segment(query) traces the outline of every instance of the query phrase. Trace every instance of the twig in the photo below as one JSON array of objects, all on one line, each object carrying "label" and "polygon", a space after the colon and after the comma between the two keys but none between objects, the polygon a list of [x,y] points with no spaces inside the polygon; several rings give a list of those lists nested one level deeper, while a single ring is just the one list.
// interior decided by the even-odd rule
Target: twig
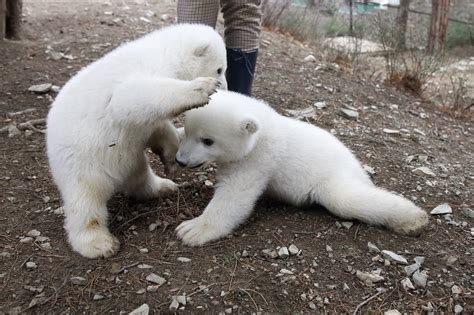
[{"label": "twig", "polygon": [[353,313],[353,315],[356,315],[360,308],[366,304],[380,295],[386,292],[386,290],[384,289],[382,290],[381,290],[377,293],[371,297],[370,297],[359,304],[355,309]]},{"label": "twig", "polygon": [[199,289],[193,292],[186,296],[189,297],[193,296],[193,295],[203,291],[211,287],[212,286],[213,286],[217,283],[213,283],[201,289]]},{"label": "twig", "polygon": [[358,224],[357,228],[354,234],[354,240],[358,239],[357,238],[357,236],[360,226],[360,224]]},{"label": "twig", "polygon": [[17,127],[18,129],[23,130],[29,129],[33,131],[41,133],[45,133],[45,130],[39,129],[34,126],[47,123],[45,118],[40,118],[42,119],[35,119],[27,121],[23,123],[18,124]]},{"label": "twig", "polygon": [[255,307],[257,312],[259,311],[259,308],[256,302],[253,298],[251,294],[246,290],[242,288],[239,288],[237,289],[245,293],[249,296],[253,303]]},{"label": "twig", "polygon": [[37,110],[36,108],[27,108],[27,109],[20,111],[7,113],[7,116],[11,118],[16,116],[24,114],[33,112]]}]

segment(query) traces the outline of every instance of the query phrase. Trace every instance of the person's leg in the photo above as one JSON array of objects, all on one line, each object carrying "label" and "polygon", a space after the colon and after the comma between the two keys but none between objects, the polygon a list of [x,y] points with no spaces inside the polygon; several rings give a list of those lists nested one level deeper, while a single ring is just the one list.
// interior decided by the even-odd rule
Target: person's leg
[{"label": "person's leg", "polygon": [[252,0],[248,1],[240,0],[221,0],[221,5],[224,19],[225,31],[225,39],[227,50],[227,68],[226,77],[229,90],[241,93],[247,95],[251,96],[252,85],[258,52],[262,13],[261,8],[261,0]]},{"label": "person's leg", "polygon": [[192,23],[205,24],[215,28],[220,7],[219,0],[178,0],[177,9],[178,23]]}]

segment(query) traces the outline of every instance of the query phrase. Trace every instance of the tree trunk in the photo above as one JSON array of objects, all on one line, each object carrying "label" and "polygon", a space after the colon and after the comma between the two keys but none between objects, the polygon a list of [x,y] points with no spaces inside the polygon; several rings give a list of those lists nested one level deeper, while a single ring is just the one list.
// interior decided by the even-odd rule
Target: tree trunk
[{"label": "tree trunk", "polygon": [[0,0],[0,40],[2,40],[5,38],[6,28],[6,0]]},{"label": "tree trunk", "polygon": [[350,18],[350,36],[353,36],[353,6],[353,0],[349,0],[349,4]]},{"label": "tree trunk", "polygon": [[19,39],[21,30],[21,19],[23,3],[23,0],[6,0],[7,15],[6,16],[6,24],[5,37],[9,39]]},{"label": "tree trunk", "polygon": [[445,46],[445,41],[448,22],[448,16],[450,5],[450,0],[441,0],[440,16],[439,20],[438,35],[438,49],[440,50],[444,50]]},{"label": "tree trunk", "polygon": [[405,50],[406,48],[406,35],[408,18],[408,14],[409,10],[410,0],[401,0],[400,3],[399,9],[398,9],[396,21],[398,33],[397,35],[398,37],[398,50]]},{"label": "tree trunk", "polygon": [[431,20],[429,32],[428,37],[428,43],[427,48],[428,52],[433,53],[435,47],[437,34],[437,30],[439,6],[441,0],[432,0],[432,7]]}]

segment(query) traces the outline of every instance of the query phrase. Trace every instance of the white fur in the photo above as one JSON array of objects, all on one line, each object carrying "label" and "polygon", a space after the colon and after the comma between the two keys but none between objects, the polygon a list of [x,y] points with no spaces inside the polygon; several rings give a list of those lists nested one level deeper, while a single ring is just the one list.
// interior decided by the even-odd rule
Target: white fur
[{"label": "white fur", "polygon": [[[186,245],[197,246],[222,237],[230,233],[250,215],[258,198],[265,192],[273,196],[296,206],[315,204],[321,204],[334,214],[345,219],[356,219],[373,225],[382,225],[404,234],[416,234],[428,223],[428,215],[409,200],[374,186],[369,177],[353,154],[336,137],[324,130],[307,123],[281,116],[263,102],[235,93],[222,91],[212,96],[209,105],[186,113],[185,136],[176,155],[180,163],[189,167],[196,167],[211,161],[217,162],[218,168],[216,190],[214,196],[200,217],[186,221],[177,227],[177,235]],[[203,143],[203,139],[211,139],[215,142],[208,147]]]},{"label": "white fur", "polygon": [[48,156],[52,174],[64,200],[65,226],[72,249],[89,258],[112,256],[118,251],[119,241],[108,231],[106,203],[115,192],[122,190],[140,198],[154,198],[177,190],[176,184],[169,180],[158,177],[152,171],[144,154],[144,148],[150,146],[154,152],[158,153],[168,170],[175,167],[175,156],[179,143],[178,134],[170,119],[187,110],[206,104],[218,86],[227,87],[224,75],[226,68],[225,46],[220,36],[211,28],[206,26],[183,24],[162,29],[118,48],[82,70],[65,85],[57,97],[48,116],[47,141]]}]

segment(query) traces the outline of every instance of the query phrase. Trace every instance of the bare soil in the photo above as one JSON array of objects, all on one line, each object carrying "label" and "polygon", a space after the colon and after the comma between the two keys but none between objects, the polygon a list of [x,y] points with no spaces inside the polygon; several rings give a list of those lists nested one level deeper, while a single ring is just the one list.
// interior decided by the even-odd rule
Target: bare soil
[{"label": "bare soil", "polygon": [[[452,118],[415,98],[356,76],[322,61],[304,63],[303,59],[313,49],[284,36],[264,30],[253,95],[268,102],[282,114],[287,109],[301,109],[323,100],[329,105],[306,120],[333,132],[352,149],[362,162],[374,168],[373,181],[379,185],[402,194],[428,211],[442,203],[448,202],[453,209],[452,220],[432,216],[427,230],[418,238],[400,236],[386,230],[356,222],[348,229],[335,224],[339,220],[320,207],[299,209],[263,198],[258,204],[252,217],[230,237],[199,248],[189,248],[178,242],[173,230],[181,221],[199,215],[212,197],[213,188],[204,184],[207,179],[214,181],[214,169],[199,173],[185,171],[173,180],[182,184],[179,195],[169,199],[138,203],[121,194],[110,200],[111,230],[120,240],[123,246],[117,256],[108,259],[88,260],[71,251],[64,234],[59,195],[49,173],[43,133],[24,131],[12,138],[5,132],[0,135],[1,160],[0,175],[0,313],[128,313],[146,302],[152,312],[168,312],[172,296],[186,294],[189,298],[183,311],[197,311],[247,313],[260,311],[271,312],[317,312],[352,313],[360,303],[377,294],[377,287],[386,290],[359,308],[363,312],[382,313],[390,309],[419,313],[426,308],[451,313],[456,305],[463,307],[466,314],[474,312],[473,293],[474,284],[472,220],[461,209],[472,206],[473,180],[473,121]],[[174,22],[176,4],[172,1],[60,1],[50,2],[27,0],[25,4],[25,36],[22,42],[0,42],[0,101],[2,120],[0,127],[45,117],[55,93],[37,95],[27,91],[31,85],[48,82],[61,86],[82,67],[95,60],[123,42]],[[368,249],[367,242],[403,255],[411,264],[415,256],[427,257],[421,268],[429,274],[427,287],[406,291],[400,283],[406,276],[403,266],[377,259]],[[262,250],[295,244],[301,251],[301,255],[275,259],[263,256]],[[355,275],[356,270],[368,272],[381,267],[384,280],[371,286],[362,283]],[[24,243],[19,241],[33,228],[50,239],[51,249],[41,247],[41,240]],[[152,272],[166,278],[167,282],[155,292],[142,292],[149,284],[145,277]],[[344,105],[358,109],[359,120],[350,120],[338,114]],[[67,51],[73,59],[49,60],[48,45],[55,51]],[[418,166],[427,166],[435,173],[435,177],[417,175],[411,171]],[[150,155],[155,170],[162,175],[162,167],[156,158]],[[76,276],[85,278],[83,285],[76,285],[69,279]],[[394,136],[383,132],[383,128],[403,130]],[[152,269],[139,269],[137,263],[151,265]],[[24,114],[10,115],[28,108],[35,110]],[[148,226],[158,222],[158,228],[150,233]],[[189,263],[178,262],[177,257],[191,258]],[[407,158],[413,154],[420,158],[407,163]],[[32,269],[26,267],[29,261],[38,266]],[[292,274],[281,274],[282,269],[290,270]]]}]

